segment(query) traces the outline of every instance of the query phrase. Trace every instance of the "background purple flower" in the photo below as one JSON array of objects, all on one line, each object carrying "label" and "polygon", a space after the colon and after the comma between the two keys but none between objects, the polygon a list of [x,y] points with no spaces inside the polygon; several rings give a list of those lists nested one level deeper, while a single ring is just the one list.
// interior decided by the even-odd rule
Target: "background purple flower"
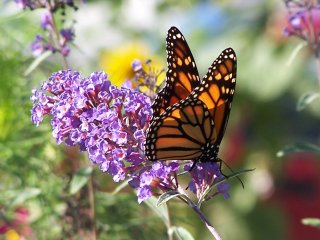
[{"label": "background purple flower", "polygon": [[[39,8],[46,8],[47,6],[51,6],[52,10],[52,11],[56,11],[61,8],[63,9],[64,8],[67,6],[72,7],[76,10],[77,8],[75,4],[76,1],[72,0],[52,0],[50,1],[50,5],[47,4],[48,0],[15,0],[16,3],[20,9],[24,10],[26,8],[30,8],[28,9],[33,10]],[[81,1],[78,2],[86,2],[83,0]]]},{"label": "background purple flower", "polygon": [[[37,34],[35,40],[32,42],[31,47],[32,52],[35,57],[40,56],[43,52],[48,51],[54,53],[58,52],[64,57],[68,56],[70,52],[70,47],[67,45],[74,40],[74,32],[73,28],[69,27],[62,26],[63,28],[59,29],[59,26],[55,23],[54,18],[55,13],[60,11],[64,12],[67,6],[77,10],[74,0],[55,0],[51,1],[27,0],[15,0],[18,6],[23,10],[27,8],[31,10],[42,9],[46,9],[42,13],[40,21],[40,25],[44,32],[41,34]],[[64,18],[62,22],[66,22]]]},{"label": "background purple flower", "polygon": [[312,48],[316,48],[319,43],[320,25],[320,5],[317,1],[313,2],[309,1],[290,1],[292,0],[286,2],[288,13],[288,20],[286,26],[283,33],[287,36],[295,36],[300,38],[306,41],[310,44]]},{"label": "background purple flower", "polygon": [[53,21],[51,13],[48,11],[46,11],[42,13],[41,18],[40,24],[43,29],[49,29],[51,30],[53,26]]}]

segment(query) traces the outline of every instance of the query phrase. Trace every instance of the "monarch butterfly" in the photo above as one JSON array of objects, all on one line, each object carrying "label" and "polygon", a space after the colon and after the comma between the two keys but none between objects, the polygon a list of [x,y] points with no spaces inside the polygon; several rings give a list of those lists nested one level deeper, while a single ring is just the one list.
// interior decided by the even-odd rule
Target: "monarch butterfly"
[{"label": "monarch butterfly", "polygon": [[168,54],[168,69],[166,75],[166,84],[163,89],[159,92],[153,104],[153,115],[147,133],[145,147],[145,153],[147,158],[152,161],[161,160],[192,160],[195,162],[216,161],[221,161],[218,157],[219,146],[223,137],[231,108],[232,101],[235,89],[236,77],[236,55],[232,48],[225,49],[213,63],[206,74],[201,81],[191,52],[181,32],[175,27],[171,27],[168,32],[166,46]]}]

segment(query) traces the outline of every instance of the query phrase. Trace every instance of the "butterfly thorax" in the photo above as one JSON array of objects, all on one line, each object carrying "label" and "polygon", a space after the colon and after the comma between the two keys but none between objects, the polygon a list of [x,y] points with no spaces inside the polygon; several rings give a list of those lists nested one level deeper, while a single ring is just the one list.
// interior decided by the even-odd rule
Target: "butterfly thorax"
[{"label": "butterfly thorax", "polygon": [[219,149],[219,145],[215,145],[208,143],[207,144],[201,147],[202,153],[200,156],[195,159],[192,159],[196,162],[218,162],[219,160],[218,155]]}]

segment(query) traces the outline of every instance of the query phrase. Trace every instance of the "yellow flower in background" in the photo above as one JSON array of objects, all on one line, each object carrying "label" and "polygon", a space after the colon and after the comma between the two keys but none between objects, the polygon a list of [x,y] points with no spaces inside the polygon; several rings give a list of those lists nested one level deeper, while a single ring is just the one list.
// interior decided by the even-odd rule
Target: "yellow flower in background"
[{"label": "yellow flower in background", "polygon": [[[135,74],[132,67],[132,62],[137,59],[144,63],[149,59],[152,60],[152,70],[160,72],[165,66],[158,56],[150,54],[150,50],[147,46],[140,43],[134,43],[125,45],[118,48],[107,50],[102,53],[100,57],[100,66],[110,77],[110,79],[115,86],[121,86],[125,80],[132,79]],[[157,85],[160,85],[166,74],[162,73],[157,79],[158,79]],[[147,72],[149,67],[147,64],[143,64],[143,69]]]},{"label": "yellow flower in background", "polygon": [[12,229],[8,230],[5,234],[5,239],[8,240],[19,240],[21,239],[20,236],[15,230]]}]

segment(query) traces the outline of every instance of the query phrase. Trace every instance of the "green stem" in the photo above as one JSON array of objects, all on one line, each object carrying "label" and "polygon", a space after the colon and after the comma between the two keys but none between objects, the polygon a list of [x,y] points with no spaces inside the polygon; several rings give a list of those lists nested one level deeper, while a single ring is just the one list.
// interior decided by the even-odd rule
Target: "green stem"
[{"label": "green stem", "polygon": [[88,186],[88,191],[89,197],[88,195],[90,207],[91,213],[90,215],[92,223],[91,239],[94,240],[98,239],[97,238],[96,232],[95,215],[95,198],[94,194],[93,177],[93,172],[92,172],[89,179]]},{"label": "green stem", "polygon": [[216,230],[209,221],[200,209],[196,204],[193,204],[192,208],[198,215],[200,219],[205,225],[210,232],[214,237],[217,240],[222,240],[221,236],[220,236]]},{"label": "green stem", "polygon": [[221,236],[220,236],[216,230],[200,209],[199,205],[198,205],[192,201],[181,186],[179,184],[178,189],[178,191],[184,195],[182,199],[182,197],[178,197],[185,202],[196,212],[200,219],[205,225],[210,232],[214,238],[216,240],[222,240]]},{"label": "green stem", "polygon": [[168,220],[166,224],[167,228],[168,239],[171,240],[173,240],[173,234],[171,222],[170,217],[170,213],[168,205],[166,203],[166,208]]},{"label": "green stem", "polygon": [[51,40],[52,40],[54,46],[58,46],[59,51],[61,58],[62,63],[62,67],[65,69],[67,69],[69,68],[68,63],[65,56],[64,57],[61,51],[62,50],[61,39],[60,33],[59,33],[57,28],[56,23],[53,12],[52,11],[52,7],[50,3],[48,1],[46,5],[52,19],[52,30],[50,31],[49,32],[51,36]]},{"label": "green stem", "polygon": [[320,60],[317,56],[316,61],[317,75],[317,77],[319,85],[320,87]]}]

